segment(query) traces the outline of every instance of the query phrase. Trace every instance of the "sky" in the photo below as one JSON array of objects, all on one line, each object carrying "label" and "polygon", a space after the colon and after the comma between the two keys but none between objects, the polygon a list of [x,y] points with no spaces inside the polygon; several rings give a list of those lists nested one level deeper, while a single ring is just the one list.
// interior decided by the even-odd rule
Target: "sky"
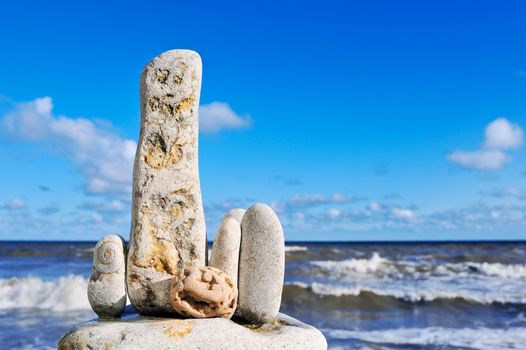
[{"label": "sky", "polygon": [[270,204],[281,218],[286,240],[449,240],[526,239],[526,148],[523,141],[526,124],[526,3],[519,1],[398,1],[206,2],[10,1],[3,4],[0,13],[0,240],[96,240],[111,232],[129,237],[133,158],[140,126],[139,79],[143,67],[154,57],[167,50],[178,48],[194,49],[202,56],[203,74],[200,107],[199,166],[208,237],[212,240],[221,216],[230,209],[261,202]]}]

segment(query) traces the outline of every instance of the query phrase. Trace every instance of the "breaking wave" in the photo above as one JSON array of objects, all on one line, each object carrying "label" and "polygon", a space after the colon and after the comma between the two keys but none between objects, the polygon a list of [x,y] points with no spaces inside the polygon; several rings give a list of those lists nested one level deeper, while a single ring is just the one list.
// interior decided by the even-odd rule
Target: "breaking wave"
[{"label": "breaking wave", "polygon": [[74,310],[80,310],[91,309],[87,297],[87,279],[78,275],[69,275],[55,280],[47,281],[34,277],[0,279],[0,309],[27,308],[32,308],[48,310],[55,312],[64,312]]},{"label": "breaking wave", "polygon": [[503,304],[526,304],[526,295],[502,295],[497,292],[493,293],[476,293],[466,290],[460,290],[452,291],[435,289],[421,290],[423,289],[398,287],[386,288],[375,288],[364,286],[342,286],[326,284],[316,282],[308,284],[301,282],[291,282],[286,285],[297,287],[313,293],[319,296],[346,297],[358,297],[367,295],[371,295],[377,297],[386,297],[393,298],[412,303],[442,301],[453,300],[458,299],[473,303],[486,304],[498,303]]},{"label": "breaking wave", "polygon": [[420,278],[424,277],[454,275],[458,277],[475,276],[475,275],[497,277],[508,279],[526,279],[526,264],[509,265],[498,263],[486,263],[472,262],[452,263],[420,262],[412,262],[406,261],[394,262],[381,256],[375,252],[370,258],[356,259],[351,259],[339,261],[330,260],[328,261],[312,261],[311,264],[334,276],[339,278],[352,277],[359,275],[376,275],[380,277],[395,277],[399,278],[410,277]]},{"label": "breaking wave", "polygon": [[365,297],[375,299],[388,297],[411,303],[460,300],[480,304],[526,304],[526,295],[523,291],[526,284],[526,265],[508,265],[500,263],[474,262],[446,263],[426,260],[412,261],[391,261],[374,252],[370,257],[343,260],[311,261],[308,270],[297,270],[297,278],[290,278],[287,283],[320,296],[345,297]]},{"label": "breaking wave", "polygon": [[285,252],[296,252],[307,251],[308,249],[307,247],[301,246],[285,246]]},{"label": "breaking wave", "polygon": [[426,328],[404,328],[368,331],[334,330],[325,330],[325,334],[334,339],[347,340],[354,339],[364,341],[373,344],[404,346],[423,346],[454,347],[485,350],[499,350],[518,349],[523,348],[526,343],[526,328],[520,327],[503,329],[481,328],[463,328],[459,329],[436,327],[430,327]]}]

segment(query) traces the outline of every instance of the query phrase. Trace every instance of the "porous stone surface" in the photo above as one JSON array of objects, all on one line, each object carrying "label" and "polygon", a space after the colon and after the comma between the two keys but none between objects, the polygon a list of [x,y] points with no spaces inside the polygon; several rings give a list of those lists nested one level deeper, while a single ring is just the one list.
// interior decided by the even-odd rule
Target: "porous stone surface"
[{"label": "porous stone surface", "polygon": [[238,275],[239,252],[241,239],[241,228],[240,224],[245,211],[242,209],[232,209],[222,218],[214,240],[209,266],[217,268],[225,272],[233,278],[235,284],[237,285]]},{"label": "porous stone surface", "polygon": [[255,204],[247,210],[242,219],[241,226],[242,236],[240,250],[238,285],[239,293],[239,311],[244,318],[253,323],[266,323],[274,321],[280,306],[283,287],[285,262],[284,239],[282,227],[278,218],[274,211],[267,204]]},{"label": "porous stone surface", "polygon": [[116,235],[108,235],[101,239],[97,244],[94,250],[93,263],[92,272],[88,284],[87,292],[90,305],[97,315],[102,318],[106,318],[119,317],[125,309],[126,303],[126,283],[125,279],[126,261],[126,247],[124,239],[120,236]]},{"label": "porous stone surface", "polygon": [[185,270],[185,274],[174,280],[171,289],[171,301],[175,310],[182,315],[196,318],[219,317],[230,318],[236,309],[238,292],[236,287],[231,277],[221,270],[208,266],[203,266]]},{"label": "porous stone surface", "polygon": [[205,265],[206,234],[198,170],[198,110],[201,81],[201,59],[197,53],[189,50],[172,50],[164,53],[154,59],[144,68],[140,81],[141,99],[141,128],[134,166],[132,220],[127,269],[128,294],[132,304],[141,314],[175,313],[169,297],[172,279],[187,268]]},{"label": "porous stone surface", "polygon": [[320,350],[327,349],[326,339],[319,330],[280,313],[273,323],[261,326],[241,325],[230,320],[221,318],[199,319],[188,319],[158,318],[135,315],[125,316],[120,320],[90,322],[65,334],[57,345],[59,350],[101,349],[112,350],[138,350],[153,349],[176,350],[212,349],[216,350],[277,349],[300,350]]}]

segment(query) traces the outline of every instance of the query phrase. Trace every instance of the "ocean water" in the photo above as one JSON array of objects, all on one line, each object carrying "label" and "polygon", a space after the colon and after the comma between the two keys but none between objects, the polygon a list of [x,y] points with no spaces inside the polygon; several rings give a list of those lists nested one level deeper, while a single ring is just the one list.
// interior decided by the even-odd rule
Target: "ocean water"
[{"label": "ocean water", "polygon": [[[326,335],[331,349],[489,349],[526,349],[526,242],[482,243],[291,243],[286,246],[286,276],[281,311],[317,327]],[[54,349],[60,336],[73,326],[96,317],[90,309],[86,295],[87,281],[90,271],[94,243],[24,243],[0,242],[0,349]]]}]

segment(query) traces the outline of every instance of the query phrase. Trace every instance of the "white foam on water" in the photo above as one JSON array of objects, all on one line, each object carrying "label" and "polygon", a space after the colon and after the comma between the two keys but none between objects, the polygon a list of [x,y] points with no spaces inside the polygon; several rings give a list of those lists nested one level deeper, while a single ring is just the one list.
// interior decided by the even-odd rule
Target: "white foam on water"
[{"label": "white foam on water", "polygon": [[507,265],[499,263],[464,263],[469,267],[474,268],[478,271],[489,276],[495,276],[504,278],[517,279],[526,279],[526,264],[520,265]]},{"label": "white foam on water", "polygon": [[506,294],[502,294],[497,290],[491,293],[483,292],[478,293],[471,290],[465,290],[458,288],[452,288],[448,286],[438,286],[435,288],[419,288],[412,286],[407,286],[402,283],[396,284],[392,284],[388,283],[384,286],[372,287],[361,285],[347,285],[329,284],[314,282],[309,284],[302,282],[289,282],[288,285],[292,285],[309,290],[318,295],[339,297],[346,296],[358,296],[363,293],[367,292],[384,297],[391,297],[413,303],[420,302],[429,302],[439,300],[463,299],[463,300],[482,304],[501,303],[501,304],[510,303],[526,304],[526,295],[520,293],[512,295]]},{"label": "white foam on water", "polygon": [[56,312],[64,312],[74,310],[78,310],[91,309],[87,297],[87,288],[88,280],[82,276],[76,275],[69,275],[55,280],[47,281],[34,277],[0,279],[0,309],[25,308],[33,308],[49,310]]},{"label": "white foam on water", "polygon": [[426,328],[404,328],[368,331],[332,330],[325,330],[324,333],[330,337],[336,339],[355,339],[375,344],[390,345],[426,346],[455,347],[463,347],[471,349],[484,350],[500,350],[523,349],[526,343],[526,328],[519,327],[503,329],[481,328],[467,328],[459,329],[436,327],[430,327]]},{"label": "white foam on water", "polygon": [[451,263],[440,264],[432,262],[419,262],[399,261],[395,262],[382,257],[375,251],[370,258],[362,258],[343,260],[312,261],[311,265],[322,269],[334,276],[343,277],[353,277],[366,274],[381,277],[386,276],[402,278],[405,277],[413,277],[418,278],[449,275],[450,276],[460,277],[472,275],[499,277],[505,279],[522,279],[526,280],[526,264],[521,264],[509,265],[498,263],[481,263],[473,262]]},{"label": "white foam on water", "polygon": [[390,267],[391,262],[388,260],[383,258],[376,252],[374,252],[371,258],[357,259],[353,259],[338,261],[312,261],[311,264],[330,271],[338,275],[345,275],[355,273],[364,274],[376,272],[382,269],[388,269],[392,272],[392,267]]},{"label": "white foam on water", "polygon": [[307,251],[308,249],[307,247],[301,246],[285,246],[285,252],[294,252]]},{"label": "white foam on water", "polygon": [[496,303],[526,303],[526,295],[523,290],[526,283],[526,265],[509,265],[498,263],[479,263],[471,262],[435,264],[428,261],[411,262],[407,261],[400,261],[394,262],[381,256],[377,253],[373,253],[369,258],[358,258],[339,261],[333,260],[311,262],[314,282],[302,287],[307,288],[320,295],[344,296],[346,295],[357,296],[364,292],[370,292],[380,296],[388,296],[411,302],[432,301],[440,299],[463,299],[467,301],[485,304]]}]

